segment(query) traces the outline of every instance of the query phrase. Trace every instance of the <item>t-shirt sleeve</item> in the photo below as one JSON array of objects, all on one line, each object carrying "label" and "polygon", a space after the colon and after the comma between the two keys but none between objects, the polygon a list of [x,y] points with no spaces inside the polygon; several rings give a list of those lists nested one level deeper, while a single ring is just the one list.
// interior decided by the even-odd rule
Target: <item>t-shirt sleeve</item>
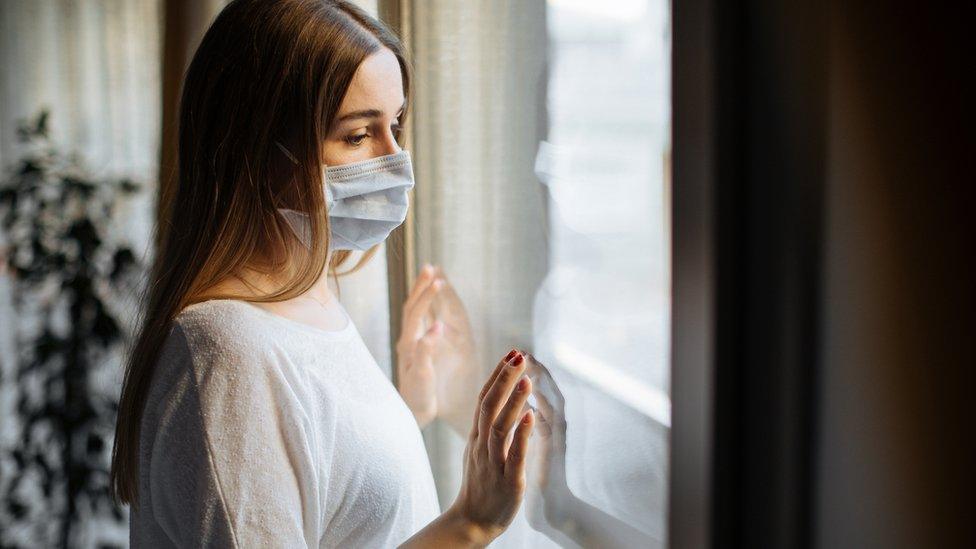
[{"label": "t-shirt sleeve", "polygon": [[279,369],[274,352],[264,352],[259,345],[236,345],[217,334],[189,334],[177,323],[173,335],[183,339],[185,368],[164,401],[152,448],[149,477],[152,512],[161,529],[178,547],[295,547],[316,546],[322,513],[317,465],[323,456],[316,455],[312,422],[294,393],[294,386]]}]

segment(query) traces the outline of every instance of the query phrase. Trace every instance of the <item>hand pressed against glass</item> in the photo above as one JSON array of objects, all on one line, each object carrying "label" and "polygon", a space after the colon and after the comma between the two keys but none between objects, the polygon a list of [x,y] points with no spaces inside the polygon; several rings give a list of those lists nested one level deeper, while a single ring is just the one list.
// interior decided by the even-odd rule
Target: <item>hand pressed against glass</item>
[{"label": "hand pressed against glass", "polygon": [[526,482],[525,476],[528,442],[535,421],[532,411],[522,413],[532,389],[531,380],[524,375],[527,362],[521,352],[513,349],[498,365],[482,389],[479,398],[464,454],[463,479],[459,495],[449,509],[437,519],[406,542],[401,547],[485,547],[510,525],[523,499]]},{"label": "hand pressed against glass", "polygon": [[432,267],[424,266],[403,306],[401,328],[401,334],[396,343],[398,391],[414,415],[420,427],[424,427],[438,415],[437,384],[434,361],[437,348],[444,331],[443,322],[435,321],[426,329],[424,323],[430,314],[432,303],[445,282],[436,276]]},{"label": "hand pressed against glass", "polygon": [[[526,453],[534,419],[531,411],[523,412],[532,389],[531,379],[523,375],[527,363],[522,352],[514,350],[500,362],[480,393],[473,424],[465,451],[463,480],[460,493],[454,505],[461,514],[482,528],[492,540],[510,524],[521,502],[525,488]],[[508,436],[518,421],[513,437]]]}]

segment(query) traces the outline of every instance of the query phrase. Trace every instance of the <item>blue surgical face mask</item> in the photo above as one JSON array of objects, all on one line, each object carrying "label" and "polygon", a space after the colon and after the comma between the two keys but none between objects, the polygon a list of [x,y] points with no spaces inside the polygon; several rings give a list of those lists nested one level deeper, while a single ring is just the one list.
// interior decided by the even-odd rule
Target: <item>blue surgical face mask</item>
[{"label": "blue surgical face mask", "polygon": [[[411,157],[407,151],[401,152],[344,165],[323,167],[324,190],[331,230],[330,245],[331,250],[367,250],[385,240],[394,229],[404,222],[408,208],[408,192],[414,185]],[[288,209],[278,209],[298,237],[306,246],[310,248],[311,234],[309,220],[306,213]],[[293,161],[297,161],[284,147],[277,144]]]}]

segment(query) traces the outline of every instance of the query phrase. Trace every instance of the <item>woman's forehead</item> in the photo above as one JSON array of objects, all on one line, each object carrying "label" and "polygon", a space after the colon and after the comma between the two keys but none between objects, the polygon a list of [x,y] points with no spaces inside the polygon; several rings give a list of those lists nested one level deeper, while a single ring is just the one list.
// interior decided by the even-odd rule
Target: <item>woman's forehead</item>
[{"label": "woman's forehead", "polygon": [[404,97],[400,64],[393,52],[386,48],[381,49],[367,57],[360,65],[355,73],[337,114],[340,118],[349,113],[359,111],[376,110],[386,116],[394,117],[403,105]]}]

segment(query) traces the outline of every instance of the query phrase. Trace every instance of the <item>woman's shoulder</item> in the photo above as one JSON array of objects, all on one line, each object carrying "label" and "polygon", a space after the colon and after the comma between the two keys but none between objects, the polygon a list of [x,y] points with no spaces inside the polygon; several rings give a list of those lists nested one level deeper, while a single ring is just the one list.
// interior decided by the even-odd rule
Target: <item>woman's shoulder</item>
[{"label": "woman's shoulder", "polygon": [[273,327],[263,323],[261,317],[254,314],[253,306],[238,300],[228,299],[215,299],[192,304],[184,308],[174,319],[172,337],[184,339],[189,352],[195,356],[209,356],[209,358],[230,357],[247,357],[256,358],[265,356],[264,350],[277,340]]},{"label": "woman's shoulder", "polygon": [[285,346],[275,328],[252,310],[252,305],[236,300],[218,299],[196,303],[186,307],[176,316],[160,354],[157,372],[162,387],[175,387],[188,382],[199,399],[223,398],[221,394],[235,394],[245,399],[257,393],[268,393],[267,388],[284,382],[281,371],[288,368],[288,354],[282,351]]},{"label": "woman's shoulder", "polygon": [[268,392],[265,385],[274,382],[275,376],[267,376],[267,372],[277,369],[276,354],[261,336],[263,331],[248,322],[247,311],[229,300],[215,300],[190,305],[176,315],[162,344],[153,370],[151,388],[147,398],[148,405],[143,420],[148,424],[147,437],[156,432],[158,424],[174,414],[185,419],[193,418],[216,405],[230,407],[236,403],[241,406]]},{"label": "woman's shoulder", "polygon": [[256,306],[236,299],[212,299],[189,305],[177,314],[174,323],[182,329],[184,333],[197,337],[223,340],[228,343],[238,341],[252,341],[257,338],[273,338],[273,328],[263,323],[260,315],[255,314]]}]

